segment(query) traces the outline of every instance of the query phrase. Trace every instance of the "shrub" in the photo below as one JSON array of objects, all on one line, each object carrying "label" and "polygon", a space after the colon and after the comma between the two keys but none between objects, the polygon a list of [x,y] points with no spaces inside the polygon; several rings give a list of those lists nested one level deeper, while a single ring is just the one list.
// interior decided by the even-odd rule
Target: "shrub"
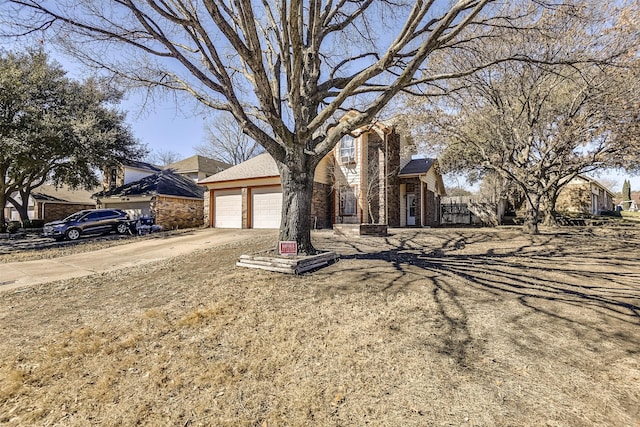
[{"label": "shrub", "polygon": [[10,221],[8,224],[7,228],[7,232],[12,233],[12,234],[17,232],[21,227],[21,223],[18,221]]},{"label": "shrub", "polygon": [[27,220],[23,222],[23,227],[26,228],[42,228],[44,225],[44,220],[40,219],[30,219],[32,220]]}]

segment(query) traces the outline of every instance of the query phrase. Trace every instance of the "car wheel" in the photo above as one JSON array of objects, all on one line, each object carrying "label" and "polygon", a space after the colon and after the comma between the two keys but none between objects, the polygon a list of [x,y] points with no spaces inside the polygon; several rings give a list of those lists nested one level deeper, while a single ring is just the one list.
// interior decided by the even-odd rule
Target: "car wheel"
[{"label": "car wheel", "polygon": [[80,236],[81,233],[80,230],[76,229],[71,229],[66,232],[66,238],[69,240],[77,240]]},{"label": "car wheel", "polygon": [[119,223],[116,227],[116,231],[120,234],[125,234],[129,232],[129,226],[125,223]]}]

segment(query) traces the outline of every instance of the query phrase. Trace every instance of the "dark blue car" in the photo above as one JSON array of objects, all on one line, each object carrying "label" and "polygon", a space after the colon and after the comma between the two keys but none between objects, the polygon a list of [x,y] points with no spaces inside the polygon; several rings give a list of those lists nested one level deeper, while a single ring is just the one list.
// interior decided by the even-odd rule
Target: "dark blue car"
[{"label": "dark blue car", "polygon": [[62,220],[45,223],[43,231],[43,235],[47,237],[52,237],[58,240],[66,239],[71,240],[77,240],[81,235],[98,234],[106,234],[112,232],[123,234],[130,233],[131,221],[129,215],[124,211],[117,209],[95,209],[79,211]]}]

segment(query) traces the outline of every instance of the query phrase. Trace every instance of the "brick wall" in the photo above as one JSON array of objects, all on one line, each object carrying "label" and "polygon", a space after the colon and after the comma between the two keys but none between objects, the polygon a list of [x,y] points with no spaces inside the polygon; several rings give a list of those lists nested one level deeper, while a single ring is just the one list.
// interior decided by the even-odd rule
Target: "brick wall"
[{"label": "brick wall", "polygon": [[34,208],[34,218],[39,219],[43,219],[45,222],[49,222],[63,219],[77,211],[89,209],[95,209],[97,205],[83,204],[74,204],[52,203],[44,203],[38,202]]},{"label": "brick wall", "polygon": [[376,133],[370,133],[368,139],[366,172],[361,175],[367,181],[362,183],[363,199],[363,223],[379,223],[384,220],[384,178],[385,172],[384,155],[382,141]]},{"label": "brick wall", "polygon": [[556,210],[560,212],[563,211],[578,212],[589,213],[591,209],[592,197],[589,183],[582,185],[568,185],[562,189],[556,202]]},{"label": "brick wall", "polygon": [[[398,177],[400,161],[400,138],[398,134],[393,133],[387,136],[387,142],[376,133],[370,133],[368,141],[368,171],[367,178],[368,182],[363,184],[363,190],[366,194],[373,218],[372,223],[383,223],[397,228],[400,224],[400,200],[399,177]],[[371,220],[367,211],[365,223]]]},{"label": "brick wall", "polygon": [[331,228],[332,224],[332,195],[331,193],[332,189],[331,185],[315,182],[314,183],[314,187],[312,199],[311,213],[312,217],[312,227],[323,228]]},{"label": "brick wall", "polygon": [[[103,171],[102,187],[105,192],[113,188],[121,186],[124,184],[124,168],[120,165],[112,165],[104,168]],[[112,168],[117,170],[116,174],[115,181],[112,180]]]},{"label": "brick wall", "polygon": [[211,190],[207,189],[206,189],[204,193],[203,210],[203,223],[206,227],[210,227],[211,225],[211,220],[210,216],[211,212],[211,200],[210,198],[211,194]]},{"label": "brick wall", "polygon": [[250,227],[249,214],[249,209],[251,197],[250,191],[248,187],[243,187],[241,191],[242,205],[242,228],[245,229]]},{"label": "brick wall", "polygon": [[204,204],[202,199],[187,199],[164,196],[155,196],[151,202],[151,211],[155,217],[156,223],[166,229],[201,227],[204,223]]},{"label": "brick wall", "polygon": [[433,191],[427,190],[425,192],[425,215],[424,224],[429,226],[440,225],[436,219],[436,209],[440,210],[439,209],[439,201],[436,205],[438,199]]},{"label": "brick wall", "polygon": [[388,217],[386,223],[391,227],[399,227],[401,214],[400,209],[400,179],[398,176],[400,169],[400,136],[396,133],[392,133],[387,138],[388,161],[387,166],[388,170],[387,179],[388,194],[386,200],[388,205],[387,207]]}]

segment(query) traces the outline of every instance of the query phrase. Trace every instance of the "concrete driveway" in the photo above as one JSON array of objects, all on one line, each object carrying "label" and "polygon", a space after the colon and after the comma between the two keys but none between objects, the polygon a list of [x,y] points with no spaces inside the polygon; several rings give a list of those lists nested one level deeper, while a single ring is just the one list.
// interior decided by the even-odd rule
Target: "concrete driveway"
[{"label": "concrete driveway", "polygon": [[190,253],[196,250],[210,248],[230,243],[249,239],[258,235],[274,234],[274,230],[227,230],[206,228],[195,230],[191,233],[155,239],[149,239],[103,249],[70,255],[57,258],[0,264],[0,291],[8,290],[28,286],[116,270],[129,268]]}]

